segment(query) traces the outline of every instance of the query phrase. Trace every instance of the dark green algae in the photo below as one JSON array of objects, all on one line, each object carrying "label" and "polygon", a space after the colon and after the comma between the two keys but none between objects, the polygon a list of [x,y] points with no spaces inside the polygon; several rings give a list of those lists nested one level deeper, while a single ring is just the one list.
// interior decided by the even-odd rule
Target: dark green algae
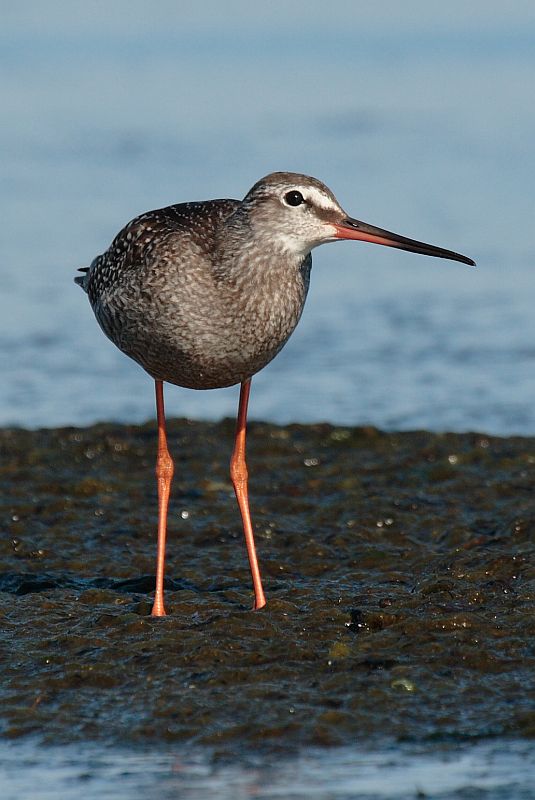
[{"label": "dark green algae", "polygon": [[156,497],[154,470],[156,439],[154,424],[137,427],[104,424],[85,429],[0,431],[3,532],[0,545],[0,733],[9,738],[33,733],[44,741],[103,740],[118,744],[170,740],[232,749],[363,743],[385,738],[415,741],[535,735],[534,676],[535,671],[534,618],[535,439],[501,439],[479,434],[383,433],[371,428],[251,424],[248,439],[251,505],[268,606],[252,613],[252,593],[240,522],[227,472],[234,427],[230,421],[214,424],[178,420],[169,422],[169,441],[176,464],[169,524],[166,618],[149,617],[154,576]]}]

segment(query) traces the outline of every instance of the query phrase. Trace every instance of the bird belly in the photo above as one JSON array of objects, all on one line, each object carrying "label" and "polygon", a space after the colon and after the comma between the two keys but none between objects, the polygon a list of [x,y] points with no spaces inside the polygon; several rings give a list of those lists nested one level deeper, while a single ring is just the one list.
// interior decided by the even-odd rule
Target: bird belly
[{"label": "bird belly", "polygon": [[242,382],[264,368],[280,351],[295,328],[301,314],[302,304],[284,313],[263,315],[258,306],[250,316],[245,308],[238,313],[220,314],[192,313],[191,307],[186,314],[178,305],[172,314],[168,304],[163,315],[156,308],[150,309],[145,304],[139,309],[131,298],[127,308],[122,309],[102,303],[94,311],[103,330],[119,349],[138,363],[154,378],[179,386],[196,389],[222,388]]},{"label": "bird belly", "polygon": [[240,383],[260,371],[273,359],[286,343],[288,337],[263,343],[256,343],[253,348],[248,340],[244,342],[223,338],[210,342],[213,346],[207,346],[206,337],[203,337],[201,353],[198,340],[192,343],[189,339],[176,335],[172,337],[153,337],[148,341],[137,341],[121,347],[124,352],[138,362],[153,378],[184,387],[196,389],[222,388]]}]

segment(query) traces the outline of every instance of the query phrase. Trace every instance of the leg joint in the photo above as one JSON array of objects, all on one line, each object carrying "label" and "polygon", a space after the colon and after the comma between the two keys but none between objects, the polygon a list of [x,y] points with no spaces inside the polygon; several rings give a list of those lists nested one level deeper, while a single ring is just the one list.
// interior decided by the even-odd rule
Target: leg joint
[{"label": "leg joint", "polygon": [[168,451],[164,450],[158,453],[156,465],[156,477],[159,479],[169,480],[173,477],[174,471],[174,463]]},{"label": "leg joint", "polygon": [[230,475],[234,486],[246,484],[248,480],[248,471],[245,459],[233,456],[230,463]]}]

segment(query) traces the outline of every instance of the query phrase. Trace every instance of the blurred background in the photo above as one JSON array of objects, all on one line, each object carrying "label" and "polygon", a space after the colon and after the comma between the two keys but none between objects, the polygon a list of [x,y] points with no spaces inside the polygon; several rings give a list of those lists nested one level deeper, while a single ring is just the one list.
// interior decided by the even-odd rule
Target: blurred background
[{"label": "blurred background", "polygon": [[[394,231],[465,253],[478,261],[478,269],[359,243],[332,244],[315,251],[310,295],[301,324],[281,355],[254,380],[250,416],[278,422],[323,420],[345,424],[372,424],[389,429],[478,430],[502,434],[535,434],[535,243],[534,238],[535,112],[533,82],[535,63],[535,4],[478,0],[440,4],[417,0],[370,3],[350,1],[253,4],[241,0],[196,2],[26,2],[22,4],[0,3],[0,99],[3,123],[0,129],[0,275],[0,424],[30,427],[88,424],[98,420],[139,421],[154,417],[153,382],[102,336],[83,292],[72,282],[76,267],[89,264],[129,219],[148,209],[187,200],[242,196],[258,178],[275,169],[310,173],[327,183],[351,215]],[[237,389],[206,392],[168,390],[168,414],[213,419],[236,413]]]}]

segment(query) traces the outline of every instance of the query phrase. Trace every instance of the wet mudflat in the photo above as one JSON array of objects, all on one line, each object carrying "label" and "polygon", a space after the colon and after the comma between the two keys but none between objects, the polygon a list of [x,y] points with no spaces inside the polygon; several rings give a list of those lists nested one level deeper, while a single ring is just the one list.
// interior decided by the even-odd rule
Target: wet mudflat
[{"label": "wet mudflat", "polygon": [[98,425],[85,429],[1,431],[0,654],[0,730],[6,738],[31,734],[49,743],[93,739],[121,745],[165,741],[210,745],[224,752],[315,745],[348,745],[387,739],[436,743],[499,736],[530,737],[535,734],[534,682],[535,666],[534,630],[535,439],[501,439],[479,434],[382,433],[374,429],[250,424],[249,462],[252,511],[268,606],[251,613],[252,593],[239,516],[227,473],[234,425],[177,421],[169,422],[170,445],[176,462],[168,541],[167,618],[149,617],[154,580],[156,489],[153,473],[156,442],[155,426]]}]

